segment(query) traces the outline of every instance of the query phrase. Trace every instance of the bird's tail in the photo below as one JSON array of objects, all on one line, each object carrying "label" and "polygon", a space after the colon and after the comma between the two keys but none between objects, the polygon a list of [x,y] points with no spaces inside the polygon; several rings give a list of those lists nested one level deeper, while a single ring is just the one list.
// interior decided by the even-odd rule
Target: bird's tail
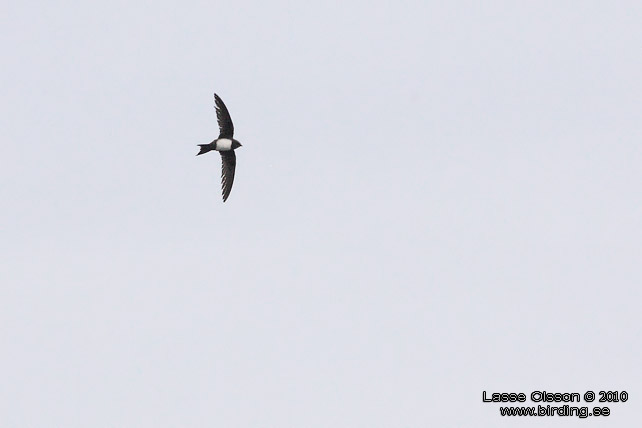
[{"label": "bird's tail", "polygon": [[213,148],[211,144],[199,144],[200,150],[198,154],[197,152],[197,156],[208,152],[212,150],[213,150]]}]

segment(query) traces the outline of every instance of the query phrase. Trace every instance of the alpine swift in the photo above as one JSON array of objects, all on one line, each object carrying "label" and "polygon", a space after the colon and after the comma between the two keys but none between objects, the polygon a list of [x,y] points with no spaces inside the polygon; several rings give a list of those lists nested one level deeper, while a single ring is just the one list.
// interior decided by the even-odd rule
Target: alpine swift
[{"label": "alpine swift", "polygon": [[220,131],[219,137],[208,144],[199,144],[200,150],[197,156],[213,150],[219,151],[222,159],[222,194],[224,203],[227,199],[231,191],[234,179],[236,163],[235,149],[242,146],[239,141],[233,139],[234,127],[229,112],[222,100],[217,94],[214,94],[216,107],[217,119]]}]

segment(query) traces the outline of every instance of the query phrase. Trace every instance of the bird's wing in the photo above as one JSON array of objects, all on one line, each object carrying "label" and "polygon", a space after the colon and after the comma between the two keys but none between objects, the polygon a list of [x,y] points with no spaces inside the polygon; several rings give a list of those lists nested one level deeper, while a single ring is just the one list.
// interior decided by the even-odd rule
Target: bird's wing
[{"label": "bird's wing", "polygon": [[233,138],[234,131],[234,127],[229,113],[224,103],[220,97],[216,94],[214,94],[216,107],[217,118],[219,126],[220,131],[219,138],[224,138],[229,139]]},{"label": "bird's wing", "polygon": [[236,160],[235,152],[232,150],[228,151],[224,151],[220,152],[222,160],[222,172],[221,176],[222,180],[222,191],[223,201],[225,202],[229,196],[231,191],[234,179],[235,174]]}]

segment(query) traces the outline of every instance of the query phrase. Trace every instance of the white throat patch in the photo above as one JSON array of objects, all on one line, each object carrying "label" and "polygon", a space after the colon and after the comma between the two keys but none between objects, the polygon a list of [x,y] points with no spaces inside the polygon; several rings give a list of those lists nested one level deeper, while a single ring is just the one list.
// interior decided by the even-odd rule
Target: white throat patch
[{"label": "white throat patch", "polygon": [[218,139],[216,142],[216,150],[219,151],[227,151],[231,150],[232,146],[232,140],[223,138],[224,139]]}]

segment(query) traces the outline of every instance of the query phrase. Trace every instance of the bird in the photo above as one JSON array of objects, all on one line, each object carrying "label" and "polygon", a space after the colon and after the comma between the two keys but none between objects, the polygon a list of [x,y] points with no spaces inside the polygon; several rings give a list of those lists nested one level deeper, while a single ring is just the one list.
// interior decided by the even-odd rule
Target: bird
[{"label": "bird", "polygon": [[223,203],[227,200],[230,194],[234,180],[236,165],[236,156],[234,150],[242,146],[240,142],[233,138],[234,130],[234,126],[227,108],[222,99],[216,93],[214,94],[217,119],[220,132],[218,138],[207,144],[199,144],[200,150],[196,157],[213,150],[218,151],[222,159],[222,171],[221,175],[222,183],[222,191]]}]

